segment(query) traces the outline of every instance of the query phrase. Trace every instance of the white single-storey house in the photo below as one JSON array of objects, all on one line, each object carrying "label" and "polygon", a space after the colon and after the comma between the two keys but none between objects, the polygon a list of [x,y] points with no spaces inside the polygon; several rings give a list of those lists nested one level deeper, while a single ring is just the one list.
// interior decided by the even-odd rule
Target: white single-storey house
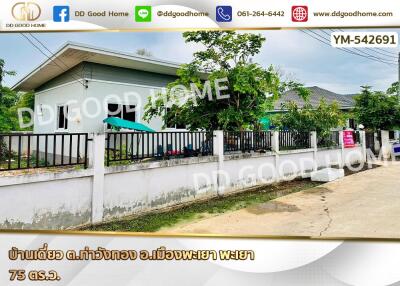
[{"label": "white single-storey house", "polygon": [[[77,43],[68,42],[57,51],[52,58],[47,60],[19,81],[13,88],[20,91],[35,91],[34,133],[75,132],[95,133],[102,132],[107,129],[102,121],[109,116],[118,117],[131,121],[142,122],[157,131],[161,131],[163,124],[161,118],[155,118],[149,123],[143,121],[144,107],[148,101],[149,96],[157,93],[168,84],[177,78],[176,73],[180,64],[163,60],[142,56],[132,53],[121,52]],[[184,129],[184,126],[170,126],[166,130]]]}]

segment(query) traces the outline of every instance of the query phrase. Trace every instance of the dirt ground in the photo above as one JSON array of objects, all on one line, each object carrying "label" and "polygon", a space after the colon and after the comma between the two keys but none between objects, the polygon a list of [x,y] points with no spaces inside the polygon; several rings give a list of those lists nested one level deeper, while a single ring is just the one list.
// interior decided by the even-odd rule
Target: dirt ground
[{"label": "dirt ground", "polygon": [[166,229],[162,229],[159,233],[185,233],[208,234],[243,235],[305,236],[309,237],[356,238],[400,238],[400,162],[395,162],[388,165],[353,174],[342,179],[313,188],[278,198],[265,203],[255,205],[239,210]]}]

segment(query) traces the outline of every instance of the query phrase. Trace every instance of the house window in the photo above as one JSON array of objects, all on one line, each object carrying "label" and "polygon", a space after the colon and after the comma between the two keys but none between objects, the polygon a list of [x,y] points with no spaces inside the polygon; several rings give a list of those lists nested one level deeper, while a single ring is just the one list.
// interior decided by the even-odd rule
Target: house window
[{"label": "house window", "polygon": [[[134,122],[136,121],[136,118],[135,105],[127,105],[115,104],[112,103],[108,104],[108,117],[115,117]],[[111,125],[108,125],[107,129],[111,129]]]},{"label": "house window", "polygon": [[122,108],[117,104],[108,104],[108,117],[113,117],[122,118]]},{"label": "house window", "polygon": [[175,116],[174,114],[169,114],[171,113],[170,108],[167,108],[166,111],[167,115],[166,126],[167,128],[176,129],[186,129],[186,125],[181,123],[177,124],[174,124]]},{"label": "house window", "polygon": [[135,105],[123,105],[122,110],[122,119],[134,122],[136,121]]},{"label": "house window", "polygon": [[68,106],[66,105],[61,105],[59,106],[58,107],[58,115],[57,126],[59,130],[67,130],[68,128]]}]

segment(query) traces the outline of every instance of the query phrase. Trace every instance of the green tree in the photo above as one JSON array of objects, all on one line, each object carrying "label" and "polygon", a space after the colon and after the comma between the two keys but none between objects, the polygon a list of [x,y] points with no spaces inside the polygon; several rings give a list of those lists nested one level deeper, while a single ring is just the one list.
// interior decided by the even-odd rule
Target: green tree
[{"label": "green tree", "polygon": [[[18,116],[18,109],[23,108],[27,108],[33,111],[34,110],[35,100],[35,94],[32,92],[27,92],[23,93],[19,93],[18,96],[18,101],[16,104],[12,109],[15,116]],[[22,112],[23,119],[22,117],[22,119],[24,123],[29,123],[34,118],[31,118],[31,114],[27,112]],[[18,126],[18,130],[31,130],[34,128],[30,127],[26,128],[23,129]]]},{"label": "green tree", "polygon": [[[3,81],[6,76],[13,76],[17,73],[5,69],[5,64],[4,60],[0,59],[0,133],[6,133],[12,131],[20,130],[19,126],[18,117],[18,108],[25,107],[31,108],[33,111],[34,105],[34,94],[30,92],[28,93],[18,93],[9,88],[10,87],[3,86]],[[9,152],[5,142],[4,142],[0,135],[0,161],[1,161],[9,157]]]},{"label": "green tree", "polygon": [[371,86],[362,86],[361,94],[355,97],[355,107],[353,112],[359,122],[365,126],[365,128],[372,130],[392,130],[400,126],[400,105],[397,96],[383,93],[385,92],[375,91],[371,91]]},{"label": "green tree", "polygon": [[10,89],[6,87],[1,87],[0,105],[0,132],[6,132],[16,130],[18,130],[18,123],[16,110],[15,106],[18,101],[18,97],[16,93]]},{"label": "green tree", "polygon": [[9,88],[3,86],[3,81],[6,75],[15,75],[15,71],[9,71],[5,69],[5,64],[4,60],[0,59],[0,132],[16,130],[17,124],[16,118],[13,110],[12,109],[16,104],[18,100],[17,94]]},{"label": "green tree", "polygon": [[[167,86],[166,94],[158,94],[147,103],[144,116],[147,121],[156,116],[162,117],[165,122],[179,125],[186,124],[189,130],[203,129],[208,130],[222,129],[228,130],[260,129],[259,121],[265,114],[266,110],[271,109],[274,101],[279,97],[282,92],[290,88],[295,88],[301,96],[306,97],[308,91],[299,84],[293,81],[283,82],[272,66],[266,69],[257,64],[252,62],[252,57],[259,53],[265,38],[260,35],[248,33],[237,33],[230,31],[201,31],[199,32],[186,32],[182,34],[187,43],[198,43],[203,45],[206,49],[194,53],[194,58],[192,62],[181,66],[177,73],[178,79]],[[217,99],[218,94],[216,84],[217,79],[225,79],[224,84],[227,89],[223,91],[224,99]],[[183,90],[191,90],[190,95]],[[208,95],[199,92],[209,91]],[[193,96],[197,93],[202,96]]]},{"label": "green tree", "polygon": [[393,95],[397,96],[398,89],[399,87],[399,83],[397,82],[393,82],[395,83],[392,83],[390,87],[387,89],[386,93],[389,95]]},{"label": "green tree", "polygon": [[18,103],[16,105],[17,108],[23,108],[23,107],[32,109],[33,110],[34,110],[35,100],[35,94],[32,92],[24,92],[26,93],[22,93],[19,97]]},{"label": "green tree", "polygon": [[277,126],[281,129],[288,129],[300,132],[307,132],[316,131],[319,139],[319,144],[329,145],[330,134],[332,129],[345,126],[345,117],[337,102],[333,102],[332,104],[327,104],[325,100],[322,99],[317,107],[313,107],[311,103],[307,100],[301,109],[295,102],[291,101],[284,104],[284,109],[288,111],[279,115],[273,119],[273,124]]},{"label": "green tree", "polygon": [[[3,82],[5,76],[10,75],[8,76],[12,76],[16,75],[16,73],[15,71],[11,71],[5,70],[5,61],[2,59],[0,59],[0,86],[2,86],[2,82]],[[1,97],[1,93],[0,95]]]},{"label": "green tree", "polygon": [[34,93],[30,92],[24,93],[19,93],[3,85],[3,81],[6,76],[14,76],[16,73],[13,71],[9,71],[5,69],[5,64],[4,60],[0,59],[0,132],[7,132],[11,131],[20,130],[18,120],[18,108],[26,107],[34,110]]},{"label": "green tree", "polygon": [[[13,75],[16,73],[12,71],[8,71],[4,69],[5,64],[4,60],[0,59],[0,134],[5,131],[6,132],[11,130],[15,127],[16,123],[11,115],[10,107],[12,107],[15,103],[15,98],[10,90],[2,85],[4,77],[8,75]],[[2,136],[0,136],[0,161],[3,161],[9,155],[7,146],[3,140]]]}]

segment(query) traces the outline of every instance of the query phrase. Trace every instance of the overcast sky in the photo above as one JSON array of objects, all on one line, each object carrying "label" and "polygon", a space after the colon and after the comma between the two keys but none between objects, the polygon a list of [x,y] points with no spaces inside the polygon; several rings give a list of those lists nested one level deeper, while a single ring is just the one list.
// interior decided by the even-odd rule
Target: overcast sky
[{"label": "overcast sky", "polygon": [[[297,30],[274,30],[272,31],[260,31],[267,39],[260,54],[255,57],[254,61],[267,68],[271,64],[277,67],[287,75],[298,80],[307,86],[318,86],[339,93],[347,94],[356,93],[360,90],[360,86],[367,84],[372,86],[376,90],[386,90],[389,85],[397,79],[397,67],[375,62],[368,59],[344,52],[326,45],[312,38]],[[93,32],[91,33],[47,33],[35,34],[50,50],[54,52],[67,41],[74,41],[122,51],[133,52],[140,48],[147,48],[155,57],[182,63],[191,61],[192,53],[200,47],[184,43],[181,32],[135,32],[127,33],[105,32]],[[19,34],[0,34],[0,57],[6,61],[6,69],[16,71],[18,76],[5,78],[5,85],[11,86],[47,58],[38,51],[24,38]],[[399,51],[396,49],[385,49],[390,53]],[[395,57],[390,60],[396,61]]]}]

